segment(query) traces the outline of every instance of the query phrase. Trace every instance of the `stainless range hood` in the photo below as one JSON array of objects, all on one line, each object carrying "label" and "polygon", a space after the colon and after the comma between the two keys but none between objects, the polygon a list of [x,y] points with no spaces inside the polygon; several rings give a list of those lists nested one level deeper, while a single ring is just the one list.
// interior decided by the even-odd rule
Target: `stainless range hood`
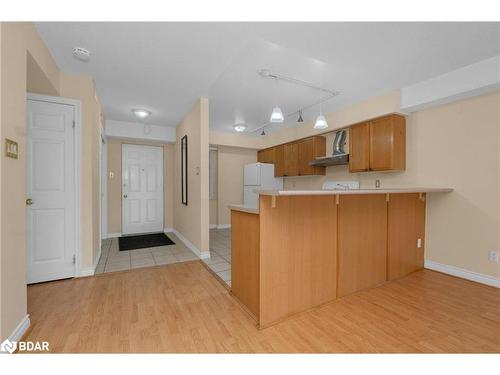
[{"label": "stainless range hood", "polygon": [[343,165],[348,164],[349,160],[349,154],[344,151],[344,146],[346,142],[347,131],[344,129],[336,132],[334,141],[333,146],[333,152],[331,156],[318,157],[314,160],[309,162],[309,166],[320,166]]}]

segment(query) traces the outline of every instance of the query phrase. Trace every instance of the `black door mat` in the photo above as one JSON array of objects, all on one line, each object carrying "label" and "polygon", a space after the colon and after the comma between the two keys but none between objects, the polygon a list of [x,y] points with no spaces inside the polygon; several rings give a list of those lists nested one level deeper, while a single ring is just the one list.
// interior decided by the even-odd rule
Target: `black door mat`
[{"label": "black door mat", "polygon": [[168,236],[163,233],[155,233],[153,234],[139,235],[119,237],[119,251],[132,250],[145,248],[162,246],[175,244]]}]

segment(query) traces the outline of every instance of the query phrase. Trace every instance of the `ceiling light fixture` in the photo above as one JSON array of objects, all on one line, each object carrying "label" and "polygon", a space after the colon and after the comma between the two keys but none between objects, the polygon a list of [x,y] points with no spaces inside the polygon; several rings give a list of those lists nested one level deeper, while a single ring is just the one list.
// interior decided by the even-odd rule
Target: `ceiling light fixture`
[{"label": "ceiling light fixture", "polygon": [[302,109],[300,109],[299,112],[299,116],[297,122],[299,123],[304,122],[302,115]]},{"label": "ceiling light fixture", "polygon": [[316,121],[314,125],[314,129],[320,130],[325,129],[328,127],[328,124],[325,117],[322,114],[322,106],[320,101],[320,113],[316,120]]},{"label": "ceiling light fixture", "polygon": [[245,124],[236,124],[234,125],[233,126],[234,130],[238,132],[242,132],[246,130],[246,128],[247,128]]},{"label": "ceiling light fixture", "polygon": [[273,109],[270,119],[270,122],[273,123],[283,123],[284,121],[284,117],[281,109],[277,106]]},{"label": "ceiling light fixture", "polygon": [[74,47],[72,53],[75,58],[81,61],[82,61],[86,62],[90,60],[91,53],[87,49],[80,47]]},{"label": "ceiling light fixture", "polygon": [[143,109],[133,109],[131,110],[135,117],[136,117],[141,120],[146,118],[150,116],[151,114],[151,112],[147,110]]}]

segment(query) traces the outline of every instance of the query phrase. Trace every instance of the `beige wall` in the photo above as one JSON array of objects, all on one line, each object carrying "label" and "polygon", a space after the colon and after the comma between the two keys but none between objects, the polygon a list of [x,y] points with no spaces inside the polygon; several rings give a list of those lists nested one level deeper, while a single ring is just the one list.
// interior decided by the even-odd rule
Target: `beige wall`
[{"label": "beige wall", "polygon": [[26,295],[26,218],[25,209],[26,161],[25,157],[26,127],[27,55],[28,51],[37,62],[40,69],[53,87],[59,88],[59,76],[58,69],[36,31],[32,23],[8,23],[2,22],[0,26],[1,30],[1,70],[0,74],[1,88],[1,113],[0,123],[3,146],[5,137],[19,142],[19,159],[6,158],[3,153],[0,157],[1,185],[0,269],[1,281],[0,299],[1,303],[0,318],[0,342],[8,337],[25,316],[27,312]]},{"label": "beige wall", "polygon": [[[455,191],[449,194],[429,194],[427,204],[426,259],[437,262],[500,278],[500,265],[487,260],[487,250],[500,250],[500,90],[496,92],[413,113],[407,118],[407,168],[405,172],[393,173],[363,173],[349,174],[346,166],[337,166],[327,167],[327,176],[285,178],[285,189],[320,189],[323,181],[329,179],[341,179],[358,180],[363,187],[373,187],[376,179],[380,179],[383,187],[412,185],[417,186],[453,187]],[[327,145],[331,145],[331,137]]]},{"label": "beige wall", "polygon": [[0,242],[0,340],[7,338],[27,314],[26,293],[26,214],[25,210],[26,162],[26,92],[31,90],[37,93],[64,96],[82,101],[82,189],[85,193],[81,200],[82,264],[83,268],[90,267],[98,251],[99,241],[99,180],[98,172],[99,168],[97,134],[95,128],[99,128],[100,106],[96,99],[92,80],[88,77],[75,77],[62,74],[59,70],[32,23],[11,23],[1,22],[0,27],[0,48],[1,52],[0,73],[1,92],[0,115],[1,142],[3,145],[5,137],[15,140],[19,145],[19,160],[12,159],[0,156],[1,209]]},{"label": "beige wall", "polygon": [[[108,139],[107,145],[108,155],[108,171],[107,175],[108,179],[108,194],[107,198],[108,202],[108,233],[121,233],[122,229],[122,203],[121,199],[122,191],[121,181],[122,167],[122,144],[137,144],[141,145],[162,147],[164,156],[164,228],[171,228],[173,224],[174,168],[174,145],[154,142],[129,141],[120,139]],[[109,172],[113,172],[114,176],[112,179]]]},{"label": "beige wall", "polygon": [[[208,98],[200,98],[176,129],[175,160],[175,179],[176,183],[174,187],[174,228],[200,251],[209,252],[209,215],[208,182],[209,116]],[[181,153],[180,144],[181,139],[184,135],[188,135],[188,206],[181,203],[181,168],[180,157]]]},{"label": "beige wall", "polygon": [[218,146],[218,225],[226,225],[230,224],[230,211],[227,206],[230,204],[239,204],[243,203],[243,168],[245,164],[254,163],[257,161],[257,150],[233,147]]}]

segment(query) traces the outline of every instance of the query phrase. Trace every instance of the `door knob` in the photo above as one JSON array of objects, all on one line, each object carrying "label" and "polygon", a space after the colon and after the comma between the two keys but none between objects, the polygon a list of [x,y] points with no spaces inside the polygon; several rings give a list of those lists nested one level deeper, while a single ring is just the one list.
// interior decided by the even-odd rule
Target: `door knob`
[{"label": "door knob", "polygon": [[129,197],[125,194],[125,195],[122,196],[125,198]]},{"label": "door knob", "polygon": [[26,201],[26,205],[30,206],[31,205],[33,204],[33,200],[31,198],[27,198]]}]

